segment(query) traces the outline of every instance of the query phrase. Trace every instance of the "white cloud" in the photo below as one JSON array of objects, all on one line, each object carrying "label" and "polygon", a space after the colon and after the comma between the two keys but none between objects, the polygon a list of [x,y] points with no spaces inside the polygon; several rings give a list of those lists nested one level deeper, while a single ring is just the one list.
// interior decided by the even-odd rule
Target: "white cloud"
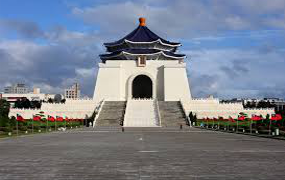
[{"label": "white cloud", "polygon": [[[95,63],[98,58],[99,51],[97,47],[99,41],[92,41],[98,37],[93,34],[84,33],[80,32],[63,30],[55,36],[55,31],[46,32],[47,37],[46,41],[49,43],[41,44],[32,41],[22,40],[2,40],[0,43],[0,62],[4,65],[0,67],[1,74],[0,79],[0,88],[3,89],[4,85],[9,83],[24,82],[31,86],[38,86],[42,88],[44,92],[62,93],[63,89],[75,82],[86,85],[82,87],[82,92],[88,95],[92,95],[93,93],[94,80],[96,71],[96,67]],[[88,81],[87,85],[84,81]]]},{"label": "white cloud", "polygon": [[194,96],[205,96],[209,94],[214,94],[224,98],[235,97],[263,97],[267,95],[276,93],[276,96],[281,96],[285,94],[285,87],[283,85],[285,74],[285,65],[284,52],[278,50],[262,54],[256,49],[205,49],[201,51],[190,50],[186,53],[195,55],[190,61],[187,68]]},{"label": "white cloud", "polygon": [[[14,31],[20,35],[17,40],[10,40],[0,37],[0,62],[6,66],[1,66],[0,87],[11,82],[23,81],[37,86],[41,86],[48,92],[60,91],[74,82],[80,82],[84,94],[92,95],[94,88],[94,80],[97,71],[96,60],[100,60],[97,55],[105,50],[102,46],[103,42],[116,40],[127,34],[138,25],[137,19],[141,16],[147,17],[147,26],[162,37],[169,40],[182,40],[186,42],[192,41],[197,44],[198,48],[194,49],[182,47],[182,53],[186,53],[190,59],[187,67],[194,96],[204,96],[208,94],[214,94],[222,97],[245,96],[261,96],[275,94],[279,96],[285,96],[284,77],[285,68],[284,56],[285,52],[274,46],[267,46],[268,34],[284,34],[285,24],[285,0],[207,0],[203,1],[189,0],[172,1],[168,0],[140,1],[102,1],[97,5],[86,7],[71,6],[72,14],[85,22],[87,26],[94,26],[96,31],[91,32],[71,31],[63,27],[54,27],[44,32],[36,23],[17,21],[0,21],[1,32]],[[237,42],[243,37],[262,40],[266,43],[259,45],[264,48],[260,51],[258,46],[246,49],[242,47],[230,48],[223,48],[213,47],[209,49],[202,47],[202,41],[221,41],[231,38]],[[35,41],[36,38],[41,38],[45,43],[41,45]],[[230,30],[231,34],[227,35]]]},{"label": "white cloud", "polygon": [[109,35],[125,35],[129,30],[134,28],[137,24],[136,22],[139,16],[145,16],[149,27],[156,32],[158,32],[164,36],[162,37],[179,38],[184,38],[195,37],[203,35],[213,35],[219,32],[230,30],[259,30],[277,28],[284,28],[285,1],[281,0],[251,0],[247,1],[235,0],[227,1],[223,0],[201,1],[190,0],[168,1],[167,0],[154,3],[150,1],[120,1],[116,3],[108,4],[101,4],[90,7],[83,8],[75,7],[72,11],[74,15],[81,18],[87,23],[100,27],[102,33],[106,33]]}]

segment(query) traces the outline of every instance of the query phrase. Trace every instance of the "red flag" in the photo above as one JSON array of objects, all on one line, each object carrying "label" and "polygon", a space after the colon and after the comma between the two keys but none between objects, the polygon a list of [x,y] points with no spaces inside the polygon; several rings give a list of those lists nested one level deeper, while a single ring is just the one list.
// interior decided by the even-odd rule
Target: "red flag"
[{"label": "red flag", "polygon": [[230,115],[229,120],[229,121],[234,122],[236,122]]},{"label": "red flag", "polygon": [[63,120],[63,118],[58,116],[56,116],[56,121],[62,122]]},{"label": "red flag", "polygon": [[263,119],[259,116],[253,115],[251,119],[251,120],[256,121],[262,120]]},{"label": "red flag", "polygon": [[39,116],[33,116],[33,121],[40,121],[41,119],[41,117]]},{"label": "red flag", "polygon": [[245,120],[245,116],[239,116],[238,119],[240,121],[244,121]]},{"label": "red flag", "polygon": [[48,116],[48,121],[54,122],[55,120],[55,118],[51,116]]},{"label": "red flag", "polygon": [[24,122],[25,121],[23,117],[21,115],[17,114],[17,118],[16,119],[17,121]]},{"label": "red flag", "polygon": [[272,115],[270,120],[276,120],[274,121],[282,120],[282,116],[279,114],[274,114],[276,115]]}]

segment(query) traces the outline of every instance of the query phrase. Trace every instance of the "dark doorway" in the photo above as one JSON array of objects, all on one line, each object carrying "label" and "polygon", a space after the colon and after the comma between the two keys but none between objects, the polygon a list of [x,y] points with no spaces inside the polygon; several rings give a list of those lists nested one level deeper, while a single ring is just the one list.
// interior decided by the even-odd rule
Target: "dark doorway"
[{"label": "dark doorway", "polygon": [[152,82],[150,78],[148,76],[144,75],[138,75],[133,81],[132,88],[132,92],[133,98],[152,98]]}]

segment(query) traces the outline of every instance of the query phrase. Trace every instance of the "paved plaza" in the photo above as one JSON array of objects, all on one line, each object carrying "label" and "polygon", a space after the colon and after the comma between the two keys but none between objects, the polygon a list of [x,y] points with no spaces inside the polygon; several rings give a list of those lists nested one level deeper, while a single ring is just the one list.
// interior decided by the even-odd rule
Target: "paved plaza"
[{"label": "paved plaza", "polygon": [[156,131],[158,129],[128,129],[124,132],[117,131],[101,130],[94,131],[91,127],[82,129],[64,132],[58,132],[13,138],[0,139],[0,180],[5,179],[9,180],[16,179],[47,179],[138,179],[246,179],[285,179],[285,141],[235,134],[210,131],[192,128],[181,131],[177,129],[167,129]]}]

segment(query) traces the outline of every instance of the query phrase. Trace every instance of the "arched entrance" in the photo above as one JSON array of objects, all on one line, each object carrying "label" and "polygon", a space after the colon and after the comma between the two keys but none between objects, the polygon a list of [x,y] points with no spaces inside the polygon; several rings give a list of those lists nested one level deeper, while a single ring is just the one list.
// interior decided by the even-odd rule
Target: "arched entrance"
[{"label": "arched entrance", "polygon": [[152,98],[153,96],[153,86],[152,81],[148,76],[144,75],[139,75],[135,77],[132,84],[132,98]]}]

